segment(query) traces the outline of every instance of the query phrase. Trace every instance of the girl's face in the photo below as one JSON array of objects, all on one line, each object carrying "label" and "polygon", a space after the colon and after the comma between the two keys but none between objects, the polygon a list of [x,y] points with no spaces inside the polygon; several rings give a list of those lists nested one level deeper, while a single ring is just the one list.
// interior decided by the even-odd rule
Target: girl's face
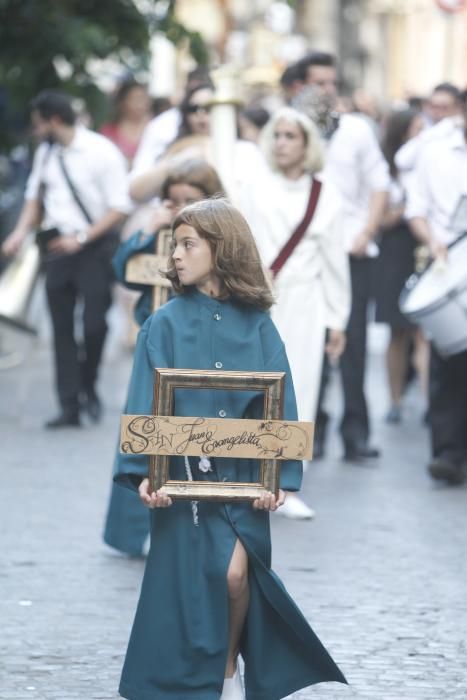
[{"label": "girl's face", "polygon": [[278,168],[285,171],[304,163],[306,152],[306,147],[305,138],[302,129],[298,124],[280,119],[277,123],[274,132],[274,139],[273,152]]},{"label": "girl's face", "polygon": [[168,192],[170,201],[171,201],[175,216],[184,207],[205,198],[206,196],[202,190],[197,187],[183,183],[178,183],[170,186]]},{"label": "girl's face", "polygon": [[213,271],[213,258],[211,248],[207,240],[199,236],[198,232],[193,227],[182,223],[174,232],[174,251],[172,255],[180,284],[184,286],[194,285],[198,290],[210,295],[219,290],[219,279]]},{"label": "girl's face", "polygon": [[187,122],[191,133],[197,135],[209,135],[210,131],[210,116],[208,103],[213,99],[213,91],[207,88],[197,90],[191,97],[187,109]]}]

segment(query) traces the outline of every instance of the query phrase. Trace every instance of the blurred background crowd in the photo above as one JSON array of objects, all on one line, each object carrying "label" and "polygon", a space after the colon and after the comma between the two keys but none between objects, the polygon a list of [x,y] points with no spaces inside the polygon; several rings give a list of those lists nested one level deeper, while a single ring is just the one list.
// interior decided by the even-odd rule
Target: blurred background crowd
[{"label": "blurred background crowd", "polygon": [[[377,459],[381,450],[373,444],[364,387],[367,324],[373,319],[391,328],[387,352],[388,401],[386,421],[396,424],[403,419],[403,394],[408,381],[416,374],[426,408],[421,417],[430,428],[432,445],[431,476],[457,486],[465,480],[467,409],[463,388],[467,379],[465,346],[448,349],[431,344],[416,319],[401,313],[399,299],[407,279],[435,260],[446,260],[448,248],[467,228],[460,206],[467,191],[467,160],[464,134],[467,78],[467,4],[459,0],[176,0],[121,0],[67,3],[2,2],[0,29],[0,237],[3,242],[2,276],[7,271],[34,220],[17,218],[27,204],[40,198],[39,170],[48,167],[36,146],[38,141],[58,144],[66,151],[79,129],[103,134],[121,154],[124,181],[117,178],[120,165],[101,170],[102,190],[112,190],[86,219],[66,233],[76,238],[64,253],[73,256],[117,224],[125,251],[120,280],[125,283],[125,263],[133,252],[150,251],[155,236],[185,203],[225,192],[250,222],[266,267],[271,265],[280,247],[303,219],[315,174],[324,182],[319,210],[301,244],[276,279],[278,303],[273,315],[287,345],[296,385],[301,419],[316,419],[315,458],[325,455],[327,427],[326,384],[333,365],[339,362],[345,407],[340,425],[345,460]],[[113,300],[126,320],[122,343],[132,349],[137,327],[131,319],[135,302],[139,324],[152,312],[145,287],[136,285],[136,291],[113,287]],[[60,413],[47,427],[78,425],[80,406],[69,402],[69,387],[61,387],[60,349],[55,346]],[[98,421],[101,407],[95,384],[105,332],[100,335],[92,377],[86,390],[88,411]],[[56,342],[63,312],[50,292],[48,296]],[[5,370],[15,362],[13,351],[3,343],[0,326],[0,361]],[[311,508],[290,498],[290,517],[312,517]],[[93,230],[92,218],[114,216]],[[54,227],[53,202],[43,201]],[[32,108],[33,128],[30,132],[31,99],[39,95]],[[67,98],[77,119],[67,116]],[[297,312],[304,332],[297,332]]]}]

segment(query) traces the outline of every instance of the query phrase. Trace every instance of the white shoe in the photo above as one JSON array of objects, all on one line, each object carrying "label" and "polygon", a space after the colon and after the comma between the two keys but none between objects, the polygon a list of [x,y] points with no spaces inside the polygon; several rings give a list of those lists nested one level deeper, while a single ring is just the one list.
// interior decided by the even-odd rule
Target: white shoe
[{"label": "white shoe", "polygon": [[277,514],[291,519],[304,520],[309,520],[315,518],[315,511],[309,507],[297,496],[294,494],[288,493],[285,502],[276,512]]},{"label": "white shoe", "polygon": [[234,676],[231,678],[225,678],[223,688],[222,694],[220,700],[245,700],[242,682],[238,666],[238,664]]}]

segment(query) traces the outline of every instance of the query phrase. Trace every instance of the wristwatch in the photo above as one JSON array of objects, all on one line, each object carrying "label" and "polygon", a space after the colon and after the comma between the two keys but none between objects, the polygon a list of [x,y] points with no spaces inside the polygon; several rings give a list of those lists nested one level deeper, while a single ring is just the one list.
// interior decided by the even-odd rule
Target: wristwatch
[{"label": "wristwatch", "polygon": [[79,231],[75,236],[76,240],[79,244],[83,246],[87,243],[89,239],[89,235],[87,231]]}]

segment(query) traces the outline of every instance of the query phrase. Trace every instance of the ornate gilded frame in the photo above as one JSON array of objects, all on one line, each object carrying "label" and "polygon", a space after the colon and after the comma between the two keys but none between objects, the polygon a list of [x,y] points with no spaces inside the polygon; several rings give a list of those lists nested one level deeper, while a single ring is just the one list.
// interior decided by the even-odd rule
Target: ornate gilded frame
[{"label": "ornate gilded frame", "polygon": [[[204,370],[162,369],[155,369],[155,376],[153,410],[154,415],[165,416],[173,415],[174,389],[204,389],[250,391],[264,391],[263,420],[281,420],[283,411],[283,392],[285,372],[242,372],[236,371],[224,372],[217,370]],[[253,500],[268,492],[277,493],[279,488],[280,460],[274,459],[262,459],[260,467],[260,481],[256,483],[222,482],[212,481],[185,481],[169,480],[169,456],[156,455],[150,457],[150,477],[151,485],[154,490],[160,489],[170,497],[178,499],[231,501],[244,500]]]}]

